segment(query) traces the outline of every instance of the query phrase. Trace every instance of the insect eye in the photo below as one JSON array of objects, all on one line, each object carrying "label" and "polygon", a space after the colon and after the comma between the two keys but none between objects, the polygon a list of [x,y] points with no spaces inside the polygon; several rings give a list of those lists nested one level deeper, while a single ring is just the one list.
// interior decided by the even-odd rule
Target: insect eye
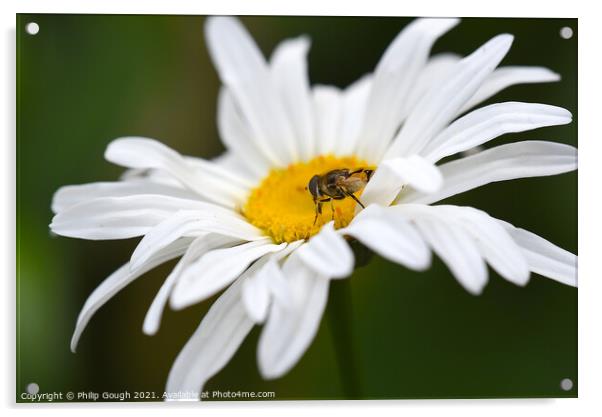
[{"label": "insect eye", "polygon": [[318,191],[318,176],[316,175],[314,175],[310,180],[307,187],[305,188],[314,196],[316,196]]}]

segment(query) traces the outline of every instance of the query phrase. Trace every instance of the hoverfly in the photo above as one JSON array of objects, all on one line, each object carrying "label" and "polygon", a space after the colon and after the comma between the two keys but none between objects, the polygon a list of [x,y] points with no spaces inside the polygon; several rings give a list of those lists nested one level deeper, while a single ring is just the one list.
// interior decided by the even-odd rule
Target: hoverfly
[{"label": "hoverfly", "polygon": [[310,180],[307,187],[312,196],[316,209],[314,221],[314,226],[318,217],[322,212],[322,204],[326,202],[331,202],[333,221],[334,219],[334,213],[333,200],[341,200],[347,197],[351,197],[354,200],[363,208],[365,208],[359,199],[353,194],[365,187],[374,172],[372,169],[359,168],[352,171],[348,169],[337,169],[329,171],[321,175],[314,175]]}]

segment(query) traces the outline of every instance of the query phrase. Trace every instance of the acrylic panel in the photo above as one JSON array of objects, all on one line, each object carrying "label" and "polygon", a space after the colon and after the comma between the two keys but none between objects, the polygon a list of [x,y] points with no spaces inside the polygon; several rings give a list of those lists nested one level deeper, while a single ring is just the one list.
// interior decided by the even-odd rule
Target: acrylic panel
[{"label": "acrylic panel", "polygon": [[565,19],[249,16],[242,17],[24,14],[17,15],[17,402],[79,401],[252,400],[396,399],[577,397],[577,19]]}]

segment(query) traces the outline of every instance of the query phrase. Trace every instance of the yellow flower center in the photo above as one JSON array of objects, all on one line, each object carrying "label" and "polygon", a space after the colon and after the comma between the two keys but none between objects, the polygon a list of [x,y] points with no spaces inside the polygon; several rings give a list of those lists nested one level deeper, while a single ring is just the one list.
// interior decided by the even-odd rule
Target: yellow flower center
[{"label": "yellow flower center", "polygon": [[[302,239],[307,239],[317,233],[324,224],[334,219],[335,229],[347,226],[353,218],[355,213],[356,202],[351,197],[322,203],[322,212],[314,223],[316,208],[311,194],[307,188],[310,179],[315,175],[321,175],[332,170],[346,168],[350,169],[369,168],[366,163],[352,156],[348,157],[338,157],[328,155],[317,157],[307,162],[294,163],[283,169],[273,169],[251,193],[242,210],[243,215],[254,225],[261,229],[276,242],[291,242]],[[359,196],[361,190],[354,195]]]}]

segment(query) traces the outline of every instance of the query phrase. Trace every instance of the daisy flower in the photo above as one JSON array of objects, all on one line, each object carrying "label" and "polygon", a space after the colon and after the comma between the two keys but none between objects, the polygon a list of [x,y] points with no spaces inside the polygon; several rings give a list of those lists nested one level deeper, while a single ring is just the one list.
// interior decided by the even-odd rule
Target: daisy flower
[{"label": "daisy flower", "polygon": [[[58,235],[95,240],[142,237],[129,261],[110,276],[89,296],[78,318],[71,345],[74,352],[83,329],[96,311],[123,287],[156,266],[179,256],[180,260],[162,285],[144,320],[143,331],[150,335],[157,333],[164,308],[182,309],[222,292],[174,362],[167,383],[167,392],[200,391],[205,382],[225,366],[255,324],[263,326],[257,349],[258,366],[264,379],[281,377],[295,365],[314,338],[326,306],[330,280],[349,277],[354,269],[354,254],[348,243],[356,240],[384,258],[418,272],[429,267],[433,253],[440,257],[456,280],[471,294],[480,294],[488,280],[487,263],[503,278],[520,286],[527,284],[531,272],[576,287],[576,256],[534,234],[492,217],[477,208],[434,204],[462,192],[494,182],[528,177],[554,175],[577,169],[577,151],[572,146],[546,141],[524,141],[492,147],[466,156],[468,151],[504,134],[569,123],[572,115],[563,108],[538,103],[502,102],[466,112],[509,85],[557,81],[560,76],[542,67],[498,67],[514,40],[510,34],[497,35],[465,58],[450,54],[430,56],[430,49],[437,39],[458,24],[458,19],[417,19],[404,28],[386,50],[375,70],[344,89],[309,84],[306,59],[310,43],[306,36],[282,41],[267,61],[239,21],[229,17],[209,17],[205,25],[208,50],[223,84],[218,101],[218,128],[227,151],[215,161],[183,156],[156,140],[132,137],[113,140],[104,154],[109,162],[128,168],[121,180],[62,187],[54,196],[51,230]],[[312,177],[337,169],[348,169],[360,186],[355,195],[327,202],[328,193],[307,189]],[[318,214],[314,195],[322,209]]]}]

